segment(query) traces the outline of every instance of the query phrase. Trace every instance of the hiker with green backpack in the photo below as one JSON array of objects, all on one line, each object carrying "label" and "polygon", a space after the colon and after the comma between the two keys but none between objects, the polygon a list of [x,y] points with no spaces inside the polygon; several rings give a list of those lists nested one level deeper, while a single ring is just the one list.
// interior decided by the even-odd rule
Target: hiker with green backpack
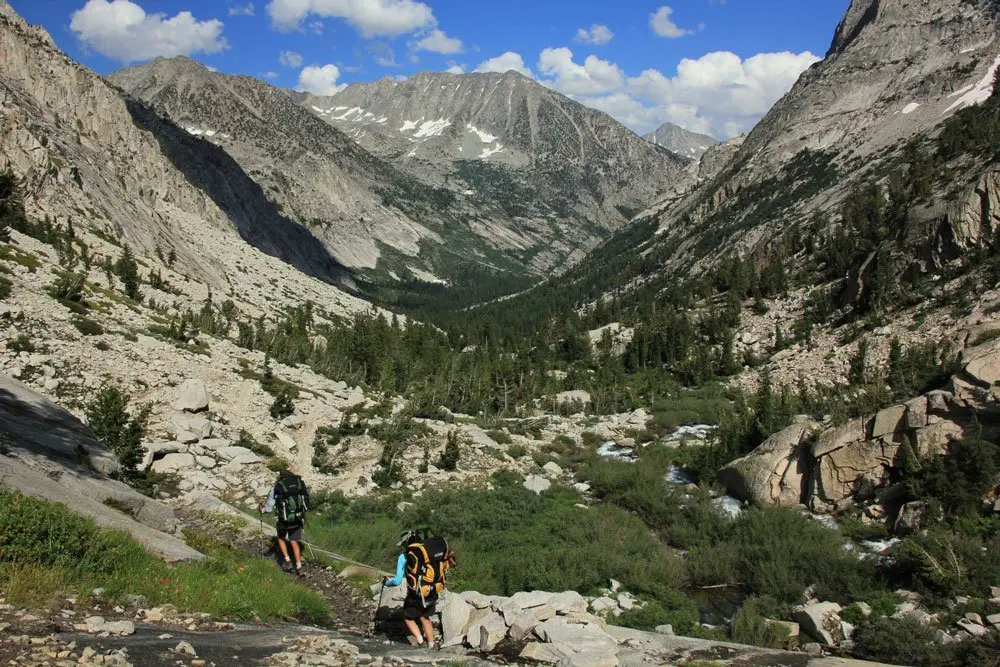
[{"label": "hiker with green backpack", "polygon": [[283,566],[286,571],[294,571],[299,577],[303,576],[300,543],[303,537],[303,528],[309,501],[309,492],[303,479],[286,469],[282,469],[274,486],[271,490],[266,502],[259,507],[261,513],[275,512],[278,547],[284,559]]},{"label": "hiker with green backpack", "polygon": [[398,545],[402,550],[397,560],[396,575],[392,578],[383,578],[383,586],[396,587],[406,582],[407,592],[403,605],[404,622],[411,636],[411,643],[417,646],[423,645],[425,636],[428,648],[435,648],[433,626],[429,617],[436,612],[436,605],[440,592],[444,589],[446,572],[456,564],[455,551],[449,548],[444,538],[430,535],[428,530],[420,531],[407,530],[401,536]]}]

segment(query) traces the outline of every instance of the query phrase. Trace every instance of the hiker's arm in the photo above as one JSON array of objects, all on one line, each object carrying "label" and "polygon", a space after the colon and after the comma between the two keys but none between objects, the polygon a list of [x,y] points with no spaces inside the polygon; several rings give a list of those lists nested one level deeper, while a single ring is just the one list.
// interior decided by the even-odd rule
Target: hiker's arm
[{"label": "hiker's arm", "polygon": [[274,488],[272,488],[264,505],[262,505],[261,510],[264,513],[269,513],[274,510],[275,500],[275,492]]},{"label": "hiker's arm", "polygon": [[392,587],[399,586],[404,581],[404,573],[406,561],[406,555],[401,553],[397,560],[397,564],[395,577],[387,581],[386,582],[386,586]]}]

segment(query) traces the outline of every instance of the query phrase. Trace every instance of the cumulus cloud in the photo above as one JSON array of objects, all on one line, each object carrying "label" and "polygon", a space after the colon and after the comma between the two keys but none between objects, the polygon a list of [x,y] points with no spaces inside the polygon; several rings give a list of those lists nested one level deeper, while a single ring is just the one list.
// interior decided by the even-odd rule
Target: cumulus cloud
[{"label": "cumulus cloud", "polygon": [[464,66],[459,64],[451,64],[445,71],[451,74],[464,74],[466,70]]},{"label": "cumulus cloud", "polygon": [[409,43],[410,49],[414,51],[426,51],[443,54],[454,54],[461,53],[464,49],[462,41],[460,39],[447,36],[445,32],[439,29],[434,29],[420,39]]},{"label": "cumulus cloud", "polygon": [[592,55],[587,57],[582,65],[575,63],[570,48],[546,48],[541,52],[538,63],[538,68],[541,74],[548,79],[553,88],[567,95],[599,95],[621,90],[625,82],[625,76],[622,70],[616,65]]},{"label": "cumulus cloud", "polygon": [[235,4],[229,4],[229,16],[255,16],[255,6],[253,2],[249,2],[245,5]]},{"label": "cumulus cloud", "polygon": [[197,21],[190,12],[184,11],[169,19],[166,14],[148,14],[138,5],[128,0],[88,0],[85,6],[72,14],[70,27],[84,46],[109,58],[126,64],[162,56],[168,57],[201,53],[216,53],[228,48],[227,41],[222,37],[223,23],[218,20]]},{"label": "cumulus cloud", "polygon": [[504,73],[512,70],[529,77],[534,77],[534,74],[526,66],[523,57],[515,52],[509,51],[500,55],[482,62],[476,69],[477,72],[495,72]]},{"label": "cumulus cloud", "polygon": [[279,29],[288,31],[299,28],[303,20],[311,14],[326,18],[343,18],[364,37],[394,37],[433,27],[437,24],[430,6],[416,0],[271,0],[267,7],[273,25]]},{"label": "cumulus cloud", "polygon": [[679,38],[693,33],[693,31],[680,28],[671,18],[674,10],[668,6],[662,6],[655,12],[650,15],[649,22],[650,26],[654,33],[661,37],[670,38]]},{"label": "cumulus cloud", "polygon": [[321,66],[308,66],[301,71],[296,89],[301,92],[308,92],[318,96],[331,96],[343,89],[347,85],[337,84],[340,74],[339,68],[331,63]]},{"label": "cumulus cloud", "polygon": [[582,28],[578,29],[575,38],[576,42],[600,46],[608,43],[614,38],[614,34],[606,25],[598,24],[594,24],[588,29]]},{"label": "cumulus cloud", "polygon": [[297,69],[303,64],[303,58],[299,53],[292,51],[282,51],[279,55],[279,64],[288,67]]},{"label": "cumulus cloud", "polygon": [[582,103],[605,112],[639,133],[645,133],[668,121],[691,130],[726,139],[749,131],[780,97],[788,91],[802,72],[819,59],[809,52],[796,54],[787,52],[759,54],[745,60],[730,52],[713,52],[696,59],[682,59],[674,76],[667,76],[655,69],[648,69],[635,76],[627,76],[618,65],[590,55],[581,64],[574,61],[572,52],[564,47],[543,50],[538,60],[539,82]]}]

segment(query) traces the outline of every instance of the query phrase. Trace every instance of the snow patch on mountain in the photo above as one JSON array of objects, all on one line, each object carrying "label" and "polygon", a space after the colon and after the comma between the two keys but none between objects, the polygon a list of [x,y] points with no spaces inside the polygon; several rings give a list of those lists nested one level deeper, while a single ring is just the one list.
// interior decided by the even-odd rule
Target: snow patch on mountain
[{"label": "snow patch on mountain", "polygon": [[944,113],[949,113],[956,110],[983,103],[990,97],[993,91],[993,82],[998,68],[1000,68],[1000,56],[998,56],[993,63],[983,78],[975,84],[963,88],[948,97],[952,98],[960,95],[959,99],[946,109]]}]

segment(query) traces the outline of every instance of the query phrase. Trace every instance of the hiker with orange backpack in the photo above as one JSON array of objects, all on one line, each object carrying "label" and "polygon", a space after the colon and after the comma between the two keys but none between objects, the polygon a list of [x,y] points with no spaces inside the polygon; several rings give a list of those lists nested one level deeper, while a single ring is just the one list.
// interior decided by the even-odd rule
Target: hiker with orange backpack
[{"label": "hiker with orange backpack", "polygon": [[418,531],[408,530],[402,534],[398,545],[402,550],[398,558],[395,577],[382,580],[385,586],[396,587],[406,582],[407,592],[403,606],[404,622],[411,636],[410,642],[418,647],[426,641],[428,648],[435,648],[434,631],[430,616],[436,612],[436,605],[440,592],[444,589],[446,573],[456,562],[455,552],[449,548],[443,537],[431,536],[425,529],[422,536]]}]

